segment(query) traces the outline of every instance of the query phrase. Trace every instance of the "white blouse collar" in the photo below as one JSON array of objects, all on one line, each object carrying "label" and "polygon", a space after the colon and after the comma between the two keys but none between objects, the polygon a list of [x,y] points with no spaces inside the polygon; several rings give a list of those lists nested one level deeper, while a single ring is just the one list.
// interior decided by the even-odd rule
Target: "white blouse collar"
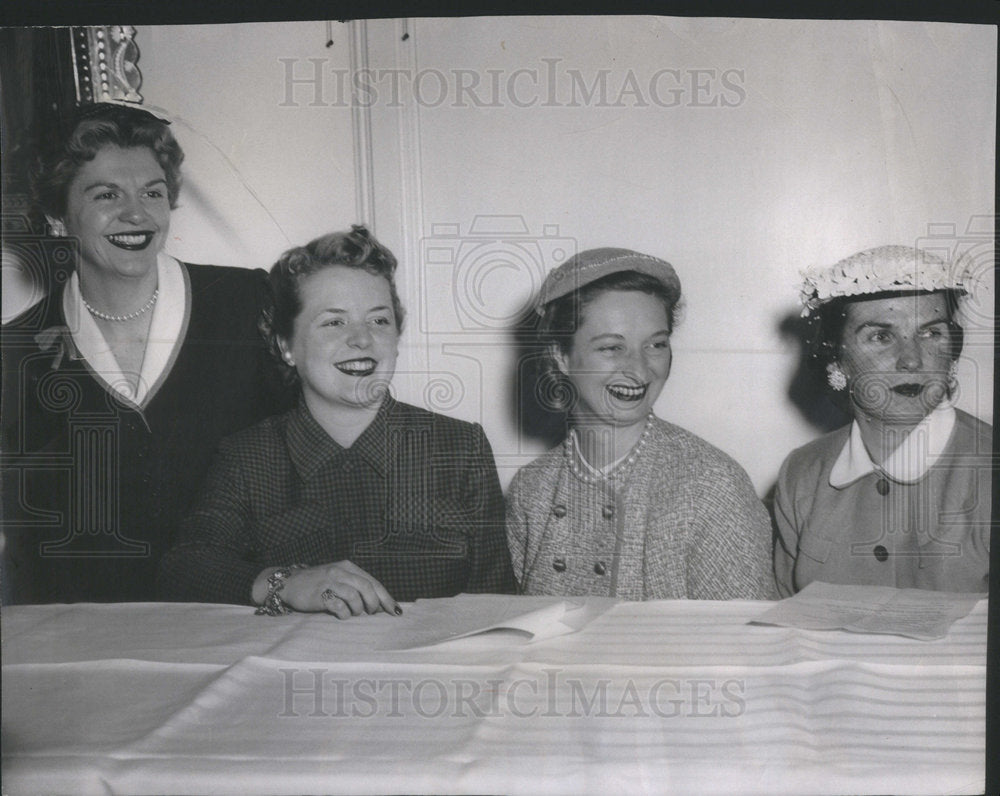
[{"label": "white blouse collar", "polygon": [[92,316],[84,309],[78,275],[74,270],[67,282],[63,297],[63,312],[75,344],[95,376],[124,399],[140,407],[148,403],[170,370],[185,333],[190,310],[189,293],[186,273],[178,261],[162,252],[157,257],[159,295],[153,310],[146,347],[135,392],[122,372],[120,366]]},{"label": "white blouse collar", "polygon": [[956,413],[952,404],[946,401],[925,416],[881,466],[876,465],[871,459],[862,440],[859,426],[856,420],[852,423],[849,437],[830,471],[829,482],[833,488],[842,488],[873,472],[878,472],[899,483],[915,483],[924,477],[929,469],[940,459],[948,443],[956,422]]}]

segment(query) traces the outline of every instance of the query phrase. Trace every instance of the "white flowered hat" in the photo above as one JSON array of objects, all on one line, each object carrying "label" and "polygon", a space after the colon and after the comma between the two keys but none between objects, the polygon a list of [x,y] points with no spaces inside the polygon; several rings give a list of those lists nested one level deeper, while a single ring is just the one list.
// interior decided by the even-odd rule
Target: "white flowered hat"
[{"label": "white flowered hat", "polygon": [[967,295],[973,288],[974,277],[961,260],[952,265],[937,256],[913,247],[898,245],[887,245],[859,252],[834,264],[803,272],[800,299],[803,306],[802,317],[809,316],[812,311],[836,298],[868,295],[885,292],[956,290]]}]

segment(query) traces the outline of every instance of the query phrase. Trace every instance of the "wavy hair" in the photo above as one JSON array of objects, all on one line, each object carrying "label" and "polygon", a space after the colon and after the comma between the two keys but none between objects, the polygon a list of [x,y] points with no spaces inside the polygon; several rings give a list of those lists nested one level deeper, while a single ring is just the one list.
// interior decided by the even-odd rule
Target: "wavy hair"
[{"label": "wavy hair", "polygon": [[82,108],[44,143],[32,179],[33,199],[43,213],[52,218],[62,219],[66,212],[69,186],[84,164],[94,159],[100,150],[107,146],[149,149],[164,172],[170,208],[175,209],[182,182],[180,167],[185,155],[170,131],[168,122],[140,108],[110,103],[99,103]]},{"label": "wavy hair", "polygon": [[291,340],[295,321],[302,309],[301,283],[308,277],[329,267],[340,266],[359,269],[383,278],[388,282],[397,331],[402,332],[405,313],[399,298],[394,277],[398,262],[392,252],[375,238],[364,225],[353,225],[349,231],[330,233],[312,240],[308,244],[287,250],[270,269],[269,280],[274,304],[261,317],[260,328],[271,354],[277,361],[287,382],[296,383],[297,372],[283,360],[279,340]]}]

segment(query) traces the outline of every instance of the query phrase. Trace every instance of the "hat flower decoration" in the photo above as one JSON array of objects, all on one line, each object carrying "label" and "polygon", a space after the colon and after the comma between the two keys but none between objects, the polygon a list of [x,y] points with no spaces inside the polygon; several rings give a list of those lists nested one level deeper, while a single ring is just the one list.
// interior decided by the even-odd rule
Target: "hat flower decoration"
[{"label": "hat flower decoration", "polygon": [[937,256],[913,247],[894,245],[865,250],[842,260],[832,266],[827,266],[802,272],[803,280],[800,291],[803,318],[809,316],[812,311],[837,298],[868,295],[885,292],[906,291],[929,292],[943,290],[956,290],[964,294],[970,293],[974,287],[975,277],[961,259],[953,267]]}]

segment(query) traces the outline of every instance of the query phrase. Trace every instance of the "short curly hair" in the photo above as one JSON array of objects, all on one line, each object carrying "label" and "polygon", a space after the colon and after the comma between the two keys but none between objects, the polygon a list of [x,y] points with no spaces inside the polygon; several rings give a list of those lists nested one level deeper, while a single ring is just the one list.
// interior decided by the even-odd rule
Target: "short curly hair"
[{"label": "short curly hair", "polygon": [[308,277],[331,266],[342,266],[363,270],[373,275],[383,277],[388,283],[397,331],[402,332],[405,315],[398,293],[394,277],[398,262],[392,252],[375,238],[364,225],[353,225],[349,231],[330,233],[315,239],[305,245],[287,250],[271,268],[269,274],[273,303],[261,318],[260,326],[269,350],[280,366],[287,381],[293,383],[298,380],[295,369],[287,365],[282,358],[279,340],[291,340],[295,321],[302,309],[301,283]]},{"label": "short curly hair", "polygon": [[98,103],[81,108],[43,142],[32,182],[35,203],[44,214],[55,219],[63,218],[66,212],[69,186],[84,164],[94,159],[100,150],[108,146],[149,149],[164,172],[170,208],[176,207],[182,181],[180,168],[185,155],[169,129],[170,123],[141,108],[109,103]]}]

